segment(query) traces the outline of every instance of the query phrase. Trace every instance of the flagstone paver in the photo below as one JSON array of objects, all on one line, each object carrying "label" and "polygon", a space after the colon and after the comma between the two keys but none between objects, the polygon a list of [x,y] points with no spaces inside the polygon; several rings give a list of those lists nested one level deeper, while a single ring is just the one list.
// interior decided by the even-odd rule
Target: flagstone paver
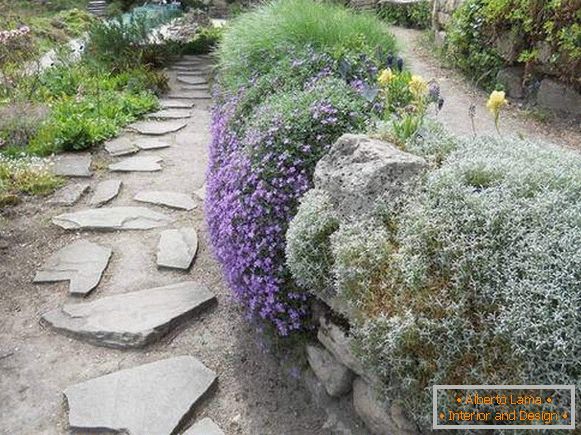
[{"label": "flagstone paver", "polygon": [[[146,120],[144,121],[140,121],[129,125],[129,128],[136,131],[141,134],[148,135],[162,135],[176,132],[184,128],[187,124],[187,122],[178,120],[160,121],[156,121]],[[164,105],[162,101],[161,106],[164,108],[178,108]]]},{"label": "flagstone paver", "polygon": [[166,286],[106,297],[87,303],[68,304],[42,315],[42,322],[59,332],[98,346],[117,348],[138,348],[143,347],[157,340],[181,323],[193,318],[196,314],[209,306],[215,299],[214,293],[196,282],[189,281]]},{"label": "flagstone paver", "polygon": [[53,195],[48,201],[50,204],[70,206],[74,205],[90,188],[90,185],[87,183],[76,183],[74,184],[70,184],[56,191]]},{"label": "flagstone paver", "polygon": [[135,144],[142,150],[149,150],[165,148],[171,146],[172,140],[166,137],[141,136],[135,140]]},{"label": "flagstone paver", "polygon": [[172,208],[187,210],[192,210],[196,205],[192,198],[186,194],[168,191],[145,191],[143,192],[139,192],[134,198],[136,201],[149,203],[166,206]]},{"label": "flagstone paver", "polygon": [[188,270],[195,257],[198,247],[198,239],[197,232],[192,228],[181,228],[166,230],[161,233],[157,254],[157,263],[158,267],[162,267]]},{"label": "flagstone paver", "polygon": [[187,89],[183,88],[181,91],[185,93],[189,98],[196,99],[210,99],[211,97],[210,93],[208,91],[195,89]]},{"label": "flagstone paver", "polygon": [[182,434],[184,435],[225,435],[223,431],[220,428],[214,421],[209,418],[204,418],[197,422],[191,427]]},{"label": "flagstone paver", "polygon": [[71,213],[63,214],[55,217],[51,220],[54,224],[68,230],[90,229],[97,230],[144,230],[164,226],[174,221],[171,217],[144,207],[106,207],[108,208],[87,209]]},{"label": "flagstone paver", "polygon": [[96,288],[101,279],[103,272],[107,266],[112,253],[112,249],[84,240],[79,240],[67,246],[51,256],[35,275],[33,282],[40,283],[63,281],[70,281],[69,292],[73,295],[85,295]]},{"label": "flagstone paver", "polygon": [[205,78],[200,78],[185,76],[180,75],[177,77],[177,81],[180,82],[190,85],[205,84],[207,84],[207,79]]},{"label": "flagstone paver", "polygon": [[136,157],[131,157],[110,165],[109,166],[109,170],[113,172],[154,172],[162,170],[160,163],[163,160],[159,157],[149,156],[134,156]]},{"label": "flagstone paver", "polygon": [[120,136],[120,137],[110,140],[105,143],[105,148],[111,156],[121,156],[135,153],[139,151],[139,148],[135,146],[133,142],[129,137],[125,136]]},{"label": "flagstone paver", "polygon": [[57,175],[69,177],[89,177],[93,175],[90,169],[91,163],[91,155],[87,153],[74,154],[63,154],[54,158],[54,164],[52,167],[53,172]]},{"label": "flagstone paver", "polygon": [[160,104],[162,108],[167,109],[191,109],[194,105],[194,100],[193,102],[190,96],[188,99],[171,99],[169,98],[160,100]]},{"label": "flagstone paver", "polygon": [[191,117],[192,114],[190,108],[186,109],[164,109],[157,112],[151,113],[146,116],[147,118],[152,119],[185,119]]},{"label": "flagstone paver", "polygon": [[118,194],[120,190],[122,184],[121,180],[115,179],[107,180],[101,182],[96,186],[95,191],[89,202],[89,205],[99,207],[105,204],[115,198]]},{"label": "flagstone paver", "polygon": [[200,188],[193,193],[203,201],[205,201],[206,195],[206,185],[204,182],[204,185]]},{"label": "flagstone paver", "polygon": [[[110,431],[127,433],[133,435],[160,435],[173,433],[184,419],[190,414],[193,407],[208,391],[217,379],[217,375],[192,356],[179,356],[123,370],[83,382],[66,388],[64,392],[68,402],[70,429],[80,431]],[[204,435],[210,435],[214,432],[205,432]]]}]

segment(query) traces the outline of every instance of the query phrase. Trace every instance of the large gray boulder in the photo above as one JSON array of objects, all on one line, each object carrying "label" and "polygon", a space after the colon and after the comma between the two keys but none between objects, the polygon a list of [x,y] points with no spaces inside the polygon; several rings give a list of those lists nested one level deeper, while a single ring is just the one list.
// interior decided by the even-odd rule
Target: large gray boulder
[{"label": "large gray boulder", "polygon": [[320,379],[329,395],[335,397],[340,397],[350,391],[353,379],[353,372],[335,359],[333,355],[325,349],[319,346],[307,345],[306,348],[307,359],[311,368],[317,377]]},{"label": "large gray boulder", "polygon": [[541,83],[537,96],[537,103],[541,106],[548,109],[569,113],[575,115],[581,115],[581,94],[573,89],[573,87],[563,84],[551,79],[545,78]]},{"label": "large gray boulder", "polygon": [[405,184],[414,178],[426,168],[427,163],[424,159],[402,151],[392,144],[362,135],[345,134],[333,145],[329,153],[318,162],[314,176],[315,187],[327,192],[339,216],[348,220],[352,218],[360,219],[363,214],[368,214],[374,211],[379,199],[391,200],[403,193]]}]

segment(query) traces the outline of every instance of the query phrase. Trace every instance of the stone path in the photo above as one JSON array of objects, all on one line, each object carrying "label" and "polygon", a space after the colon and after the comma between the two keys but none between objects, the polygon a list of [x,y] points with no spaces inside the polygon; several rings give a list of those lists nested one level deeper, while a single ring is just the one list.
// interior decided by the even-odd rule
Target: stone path
[{"label": "stone path", "polygon": [[[8,235],[8,251],[1,247],[0,268],[4,280],[0,295],[0,404],[1,431],[12,434],[88,432],[97,430],[135,434],[325,434],[323,412],[314,407],[309,396],[289,373],[297,367],[280,367],[276,359],[260,350],[254,330],[231,297],[210,248],[203,214],[204,182],[208,157],[210,96],[206,76],[211,69],[208,57],[186,57],[169,70],[171,89],[158,112],[133,125],[117,138],[107,142],[101,152],[57,156],[54,171],[72,178],[68,186],[42,203],[23,204],[14,217],[0,224],[3,239]],[[178,75],[201,82],[195,86],[178,81]],[[86,295],[84,301],[69,295]]]}]

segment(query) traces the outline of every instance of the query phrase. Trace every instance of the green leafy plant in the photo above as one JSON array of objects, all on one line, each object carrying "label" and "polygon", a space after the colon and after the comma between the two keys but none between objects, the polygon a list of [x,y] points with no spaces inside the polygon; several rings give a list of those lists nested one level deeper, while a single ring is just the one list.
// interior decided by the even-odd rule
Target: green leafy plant
[{"label": "green leafy plant", "polygon": [[397,4],[391,3],[384,3],[379,6],[377,12],[380,18],[381,18],[389,23],[401,26],[422,29],[426,29],[430,27],[431,23],[431,2],[427,0],[419,2]]},{"label": "green leafy plant", "polygon": [[182,50],[184,54],[206,54],[211,52],[216,49],[222,38],[224,31],[223,27],[207,26],[199,30],[191,41],[185,43]]}]

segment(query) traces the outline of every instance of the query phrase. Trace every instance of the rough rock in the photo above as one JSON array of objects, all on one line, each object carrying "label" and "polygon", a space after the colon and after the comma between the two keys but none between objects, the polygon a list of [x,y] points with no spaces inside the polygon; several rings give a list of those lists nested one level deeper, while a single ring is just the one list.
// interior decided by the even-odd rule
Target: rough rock
[{"label": "rough rock", "polygon": [[182,434],[184,435],[224,435],[224,432],[209,418],[204,418],[197,422],[191,427]]},{"label": "rough rock", "polygon": [[353,384],[353,406],[358,416],[362,419],[369,431],[375,435],[383,435],[387,434],[394,435],[408,435],[417,434],[418,432],[414,425],[407,420],[403,414],[401,407],[397,406],[395,412],[397,415],[397,421],[393,417],[394,408],[391,404],[381,401],[372,387],[361,378],[356,378]]},{"label": "rough rock", "polygon": [[75,184],[71,184],[64,187],[55,192],[48,202],[51,204],[60,205],[71,206],[75,204],[82,196],[85,193],[89,190],[90,186],[88,183],[77,183]]},{"label": "rough rock", "polygon": [[206,195],[206,183],[204,183],[204,185],[194,192],[195,195],[203,201],[205,201]]},{"label": "rough rock", "polygon": [[195,207],[195,203],[191,197],[185,194],[176,192],[166,191],[146,191],[144,192],[139,192],[134,198],[136,201],[150,203],[165,206],[172,208],[187,210],[191,210]]},{"label": "rough rock", "polygon": [[[184,128],[187,124],[187,122],[179,120],[170,120],[168,121],[140,121],[129,125],[129,129],[130,128],[136,131],[141,134],[155,136],[167,134],[176,132]],[[175,108],[175,106],[168,107],[162,104],[162,108]]]},{"label": "rough rock", "polygon": [[93,195],[89,202],[91,206],[99,207],[104,204],[110,201],[117,196],[120,190],[122,184],[121,180],[111,179],[112,180],[101,181],[96,187]]},{"label": "rough rock", "polygon": [[524,97],[524,92],[522,84],[524,72],[524,68],[520,67],[508,67],[500,70],[497,75],[497,82],[503,85],[504,89],[508,97],[520,99]]},{"label": "rough rock", "polygon": [[179,75],[177,77],[177,81],[185,84],[192,85],[203,84],[207,84],[207,82],[206,78],[200,77],[196,78],[196,77],[187,76]]},{"label": "rough rock", "polygon": [[74,295],[85,295],[96,288],[101,279],[103,272],[107,266],[112,253],[111,249],[99,245],[85,240],[79,240],[67,246],[56,253],[49,258],[36,274],[33,282],[38,283],[64,281],[70,281],[69,292]]},{"label": "rough rock", "polygon": [[345,219],[360,218],[362,214],[367,214],[373,212],[379,199],[392,200],[405,193],[404,185],[424,170],[427,166],[426,161],[419,157],[403,152],[392,144],[360,135],[345,134],[337,140],[330,150],[317,164],[314,177],[315,187],[327,192],[331,199],[339,216]]},{"label": "rough rock", "polygon": [[121,156],[135,153],[139,151],[138,147],[134,145],[133,141],[129,138],[125,136],[120,136],[105,143],[105,148],[108,153],[112,156]]},{"label": "rough rock", "polygon": [[581,115],[581,94],[573,89],[573,88],[552,79],[546,78],[542,80],[537,96],[537,103],[541,106],[551,110],[560,111],[576,115]]},{"label": "rough rock", "polygon": [[162,168],[159,162],[163,161],[160,157],[147,156],[137,156],[128,158],[116,163],[109,165],[109,170],[113,172],[151,172],[160,171]]},{"label": "rough rock", "polygon": [[149,150],[165,148],[171,146],[171,140],[166,137],[159,137],[143,136],[136,139],[135,143],[140,149],[145,150]]},{"label": "rough rock", "polygon": [[63,154],[55,157],[53,166],[52,167],[53,172],[57,175],[71,177],[89,177],[93,175],[90,170],[91,162],[91,155],[87,152],[82,154]]},{"label": "rough rock", "polygon": [[161,100],[160,103],[161,107],[165,109],[190,109],[194,107],[194,103],[191,99],[191,97],[187,96],[188,99],[180,99],[176,98],[166,99]]},{"label": "rough rock", "polygon": [[144,207],[107,207],[109,208],[88,209],[60,215],[53,218],[52,222],[56,225],[69,230],[89,229],[100,230],[128,230],[137,229],[141,230],[154,228],[164,226],[172,222],[172,218],[164,214],[156,212]]},{"label": "rough rock", "polygon": [[183,282],[177,284],[106,297],[88,303],[70,304],[46,313],[42,317],[42,321],[57,331],[88,342],[95,345],[116,348],[138,348],[143,347],[157,340],[179,324],[195,316],[195,314],[204,309],[215,300],[214,294],[196,282]]},{"label": "rough rock", "polygon": [[510,31],[508,31],[500,35],[495,42],[496,50],[502,59],[503,58],[509,65],[515,62],[520,54],[522,42],[520,35],[518,35]]},{"label": "rough rock", "polygon": [[332,354],[325,349],[317,346],[307,345],[306,347],[307,359],[311,368],[320,381],[322,382],[328,394],[334,397],[339,397],[349,392],[351,388],[354,375],[352,371],[336,360]]},{"label": "rough rock", "polygon": [[115,372],[68,387],[64,392],[68,402],[70,429],[77,431],[108,431],[137,435],[168,434],[173,433],[190,414],[196,403],[205,395],[216,380],[216,374],[205,366],[198,360],[190,356],[179,356]]},{"label": "rough rock", "polygon": [[188,269],[192,264],[198,248],[198,238],[195,229],[191,228],[181,228],[163,231],[161,234],[157,252],[157,263],[158,267],[163,267],[181,269]]},{"label": "rough rock", "polygon": [[152,113],[148,114],[146,117],[150,119],[183,119],[190,118],[192,114],[190,110],[186,109],[165,109]]}]

